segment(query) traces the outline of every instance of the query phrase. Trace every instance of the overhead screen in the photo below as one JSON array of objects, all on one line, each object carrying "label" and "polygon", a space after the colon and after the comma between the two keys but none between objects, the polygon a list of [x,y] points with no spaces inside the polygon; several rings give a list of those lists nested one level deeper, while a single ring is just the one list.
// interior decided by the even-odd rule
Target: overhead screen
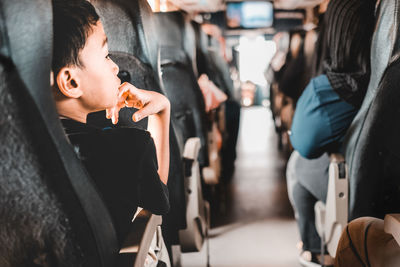
[{"label": "overhead screen", "polygon": [[246,1],[244,2],[228,2],[226,12],[227,20],[227,24],[228,28],[233,29],[246,29],[265,28],[273,26],[273,3],[266,1]]}]

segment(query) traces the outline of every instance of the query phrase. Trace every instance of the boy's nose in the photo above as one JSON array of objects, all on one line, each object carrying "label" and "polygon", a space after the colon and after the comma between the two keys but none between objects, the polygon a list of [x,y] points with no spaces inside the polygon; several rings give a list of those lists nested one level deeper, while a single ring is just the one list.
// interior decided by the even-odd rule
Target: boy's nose
[{"label": "boy's nose", "polygon": [[119,72],[119,68],[117,64],[113,61],[112,60],[113,67],[112,67],[115,74],[116,76]]}]

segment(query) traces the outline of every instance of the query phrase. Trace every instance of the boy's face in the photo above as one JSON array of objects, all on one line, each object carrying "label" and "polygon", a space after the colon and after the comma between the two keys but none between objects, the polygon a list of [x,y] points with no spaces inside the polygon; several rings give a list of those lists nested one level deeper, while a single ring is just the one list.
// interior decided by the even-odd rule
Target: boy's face
[{"label": "boy's face", "polygon": [[121,81],[117,76],[119,69],[117,65],[109,58],[108,53],[107,37],[106,36],[101,22],[99,20],[96,25],[92,26],[92,30],[87,39],[85,46],[79,53],[79,57],[84,67],[78,67],[77,74],[79,77],[79,86],[82,92],[80,99],[87,110],[91,112],[107,109],[115,106],[117,102],[118,91]]}]

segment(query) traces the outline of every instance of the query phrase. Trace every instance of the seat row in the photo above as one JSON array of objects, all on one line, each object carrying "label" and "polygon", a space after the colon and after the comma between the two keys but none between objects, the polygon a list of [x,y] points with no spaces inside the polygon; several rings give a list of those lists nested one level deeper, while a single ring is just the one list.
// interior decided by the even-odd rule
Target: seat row
[{"label": "seat row", "polygon": [[[316,159],[306,159],[304,155],[302,162],[309,161],[307,166],[315,168],[306,172],[322,173],[318,182],[322,187],[325,181],[328,188],[326,198],[321,198],[311,190],[314,198],[320,198],[315,207],[315,211],[310,213],[315,214],[315,226],[317,233],[322,241],[320,253],[326,252],[335,257],[346,259],[341,253],[355,253],[353,248],[347,250],[342,246],[351,246],[351,240],[343,241],[346,236],[351,237],[352,224],[347,228],[349,222],[358,218],[368,216],[382,219],[388,214],[400,212],[399,197],[399,147],[400,143],[397,139],[399,124],[396,116],[399,112],[399,100],[397,86],[398,67],[399,15],[399,2],[392,0],[382,0],[376,2],[375,16],[370,54],[370,75],[368,84],[359,92],[366,92],[364,99],[349,127],[345,133],[343,145],[333,151],[331,146],[325,148],[328,153]],[[324,40],[320,40],[315,49],[314,58],[322,61],[314,63],[314,76],[320,74],[324,64],[332,62],[324,59],[324,54],[337,47],[324,47]],[[398,241],[398,215],[389,215],[384,229]],[[347,1],[331,1],[329,8],[344,6]],[[353,263],[342,261],[339,266],[348,266]],[[364,262],[358,262],[359,266],[374,266]],[[397,266],[399,262],[395,261],[388,265],[378,266]],[[300,227],[313,229],[313,225],[304,225]],[[292,182],[288,171],[288,184]],[[324,192],[326,188],[319,187],[320,191]],[[367,235],[366,224],[362,224]],[[288,44],[287,37],[281,38]],[[365,244],[366,257],[368,262],[368,255]],[[343,240],[338,250],[339,240]],[[323,27],[320,33],[324,37]],[[365,43],[363,49],[369,45]],[[289,165],[294,157],[293,153]],[[306,181],[310,177],[303,177]],[[357,219],[356,224],[361,227]],[[296,175],[301,177],[301,172]],[[323,164],[319,166],[315,162]],[[370,257],[374,256],[369,252]]]},{"label": "seat row", "polygon": [[[197,80],[201,74],[207,74],[213,82],[229,95],[231,85],[226,64],[211,45],[211,37],[201,31],[201,26],[190,20],[184,12],[153,13],[146,0],[129,1],[91,0],[101,18],[108,38],[110,56],[119,67],[119,78],[124,82],[133,83],[136,87],[158,92],[167,96],[171,103],[169,190],[171,211],[162,218],[143,210],[136,218],[132,226],[131,234],[127,236],[124,249],[118,247],[114,223],[101,196],[67,140],[57,117],[51,94],[49,79],[52,45],[52,8],[50,0],[18,1],[2,0],[0,24],[1,35],[1,108],[3,117],[1,131],[3,165],[1,169],[2,188],[1,197],[2,228],[6,233],[1,241],[21,244],[23,238],[32,238],[22,247],[23,251],[35,250],[36,243],[42,242],[49,249],[41,248],[31,253],[47,258],[54,248],[60,250],[60,261],[65,261],[63,266],[110,266],[143,265],[157,226],[161,225],[164,240],[171,256],[172,246],[178,245],[183,252],[200,250],[206,238],[210,222],[209,205],[203,196],[204,184],[214,185],[219,184],[223,168],[221,145],[215,145],[215,134],[222,134],[222,147],[226,148],[229,133],[225,131],[225,105],[206,114],[204,100]],[[147,120],[136,123],[131,120],[134,109],[126,107],[120,111],[120,117],[117,127],[147,128]],[[103,111],[90,114],[87,119],[90,124],[105,128],[111,126]],[[10,247],[8,254],[12,258],[18,259],[17,247]],[[51,235],[60,240],[53,244],[46,243]],[[41,220],[38,216],[46,216],[46,212],[53,219]],[[199,62],[205,62],[201,67]]]}]

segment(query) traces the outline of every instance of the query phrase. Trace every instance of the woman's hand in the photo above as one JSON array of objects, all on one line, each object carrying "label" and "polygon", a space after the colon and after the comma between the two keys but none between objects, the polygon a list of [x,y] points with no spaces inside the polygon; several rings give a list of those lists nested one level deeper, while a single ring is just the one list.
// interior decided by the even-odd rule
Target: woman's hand
[{"label": "woman's hand", "polygon": [[119,86],[118,100],[117,105],[114,107],[106,110],[106,118],[111,119],[113,124],[117,124],[119,111],[124,107],[132,107],[138,109],[133,115],[132,118],[133,121],[137,122],[150,115],[157,114],[161,115],[162,113],[170,111],[170,105],[169,101],[166,97],[159,93],[145,90],[139,89],[129,83],[126,82]]}]

